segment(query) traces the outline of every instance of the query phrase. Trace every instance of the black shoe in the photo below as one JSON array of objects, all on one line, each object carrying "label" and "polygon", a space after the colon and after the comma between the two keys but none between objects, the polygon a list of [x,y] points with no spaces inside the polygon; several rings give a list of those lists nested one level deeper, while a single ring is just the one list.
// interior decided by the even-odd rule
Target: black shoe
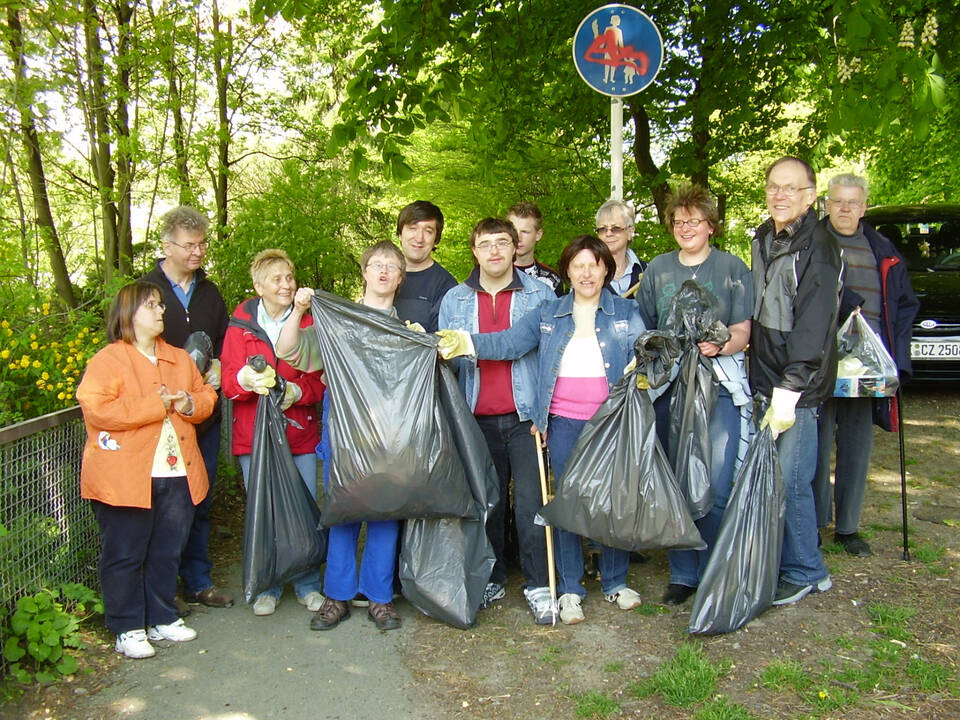
[{"label": "black shoe", "polygon": [[310,622],[310,630],[328,630],[334,628],[343,620],[349,618],[350,614],[350,610],[349,603],[326,597],[321,607],[314,615]]},{"label": "black shoe", "polygon": [[696,588],[690,587],[682,584],[670,583],[667,589],[663,596],[662,602],[671,605],[681,605],[692,595],[696,592]]},{"label": "black shoe", "polygon": [[847,553],[859,557],[868,557],[873,555],[870,547],[867,542],[860,537],[858,533],[855,532],[850,534],[845,534],[835,533],[834,538],[834,542],[842,545]]},{"label": "black shoe", "polygon": [[832,588],[832,581],[829,575],[816,583],[807,585],[797,585],[780,579],[772,605],[784,605],[796,603],[807,595],[812,593],[825,592]]}]

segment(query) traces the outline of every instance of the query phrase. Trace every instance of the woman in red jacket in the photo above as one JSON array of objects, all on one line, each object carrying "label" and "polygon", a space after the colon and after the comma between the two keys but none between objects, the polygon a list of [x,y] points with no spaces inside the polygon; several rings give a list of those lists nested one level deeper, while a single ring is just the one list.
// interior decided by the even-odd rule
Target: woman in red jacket
[{"label": "woman in red jacket", "polygon": [[[282,249],[267,249],[257,254],[251,265],[251,275],[257,296],[244,301],[235,309],[225,336],[221,357],[224,394],[233,400],[232,452],[238,457],[246,484],[249,476],[258,389],[248,373],[247,358],[260,353],[276,373],[287,380],[285,396],[281,409],[292,422],[287,425],[287,440],[300,475],[315,500],[317,493],[317,457],[315,451],[319,438],[319,415],[317,405],[322,401],[324,389],[319,372],[308,373],[297,370],[284,361],[278,361],[274,347],[285,319],[290,315],[297,286],[292,261]],[[323,602],[318,568],[295,577],[292,582],[299,602],[312,612],[317,611]],[[253,604],[253,614],[260,616],[273,614],[282,593],[282,587],[278,585],[257,596]],[[312,325],[311,316],[305,314],[301,327]]]},{"label": "woman in red jacket", "polygon": [[190,641],[197,635],[180,620],[174,603],[180,556],[186,542],[195,507],[207,494],[208,480],[193,428],[212,413],[217,393],[205,383],[188,353],[165,342],[160,336],[164,328],[161,288],[142,280],[123,287],[114,300],[107,319],[107,336],[110,344],[91,358],[77,392],[87,431],[81,474],[81,496],[91,500],[99,528],[101,551],[99,570],[107,627],[117,634],[116,651],[132,658],[149,658],[156,653],[149,640]]}]

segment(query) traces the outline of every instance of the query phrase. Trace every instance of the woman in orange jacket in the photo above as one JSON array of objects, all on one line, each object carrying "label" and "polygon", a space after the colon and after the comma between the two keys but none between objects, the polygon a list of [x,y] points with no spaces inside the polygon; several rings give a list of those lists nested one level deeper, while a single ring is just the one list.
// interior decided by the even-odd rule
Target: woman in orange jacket
[{"label": "woman in orange jacket", "polygon": [[197,635],[179,619],[174,603],[180,554],[187,539],[195,505],[206,496],[208,480],[193,428],[212,413],[217,393],[205,383],[188,353],[162,340],[164,306],[160,288],[142,280],[122,288],[114,300],[107,319],[107,336],[110,344],[91,358],[77,392],[87,431],[81,474],[81,496],[90,500],[99,525],[101,548],[99,567],[107,627],[117,634],[116,651],[132,658],[151,657],[156,653],[149,640],[188,641]]}]

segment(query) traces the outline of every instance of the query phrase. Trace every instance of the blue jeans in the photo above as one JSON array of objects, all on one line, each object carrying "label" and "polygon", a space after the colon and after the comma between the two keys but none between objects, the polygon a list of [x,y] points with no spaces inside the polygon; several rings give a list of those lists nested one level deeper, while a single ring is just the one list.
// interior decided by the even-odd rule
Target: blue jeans
[{"label": "blue jeans", "polygon": [[670,582],[690,587],[697,587],[714,546],[733,483],[740,435],[740,414],[728,391],[721,387],[710,420],[709,430],[711,442],[711,487],[715,501],[707,515],[695,522],[708,548],[701,550],[673,550],[669,551]]},{"label": "blue jeans", "polygon": [[[873,443],[873,398],[831,398],[822,405],[819,423],[819,448],[817,470],[814,481],[814,488],[818,527],[823,528],[834,520],[834,503],[836,514],[835,532],[842,534],[851,534],[857,532],[864,498]],[[836,466],[833,488],[830,483],[831,467],[831,454],[836,439]]]},{"label": "blue jeans", "polygon": [[816,469],[818,442],[818,408],[796,408],[796,423],[777,438],[777,446],[783,481],[786,493],[786,510],[780,569],[780,579],[799,585],[815,584],[829,575],[817,545],[817,531],[816,512],[813,493],[813,477]]},{"label": "blue jeans", "polygon": [[531,421],[520,421],[517,413],[489,416],[476,416],[476,421],[484,436],[498,474],[500,495],[498,505],[489,513],[486,523],[486,533],[493,547],[496,560],[489,582],[504,584],[506,577],[506,564],[504,558],[506,512],[510,504],[510,481],[512,476],[514,486],[513,501],[519,547],[520,563],[526,587],[545,587],[548,583],[546,556],[546,541],[544,528],[534,523],[534,518],[542,505],[536,442],[530,431]]},{"label": "blue jeans", "polygon": [[349,601],[361,592],[370,600],[379,603],[392,602],[400,521],[385,521],[367,522],[366,537],[359,569],[359,579],[357,568],[357,547],[361,522],[348,523],[330,527],[324,586],[327,597],[341,601]]},{"label": "blue jeans", "polygon": [[[294,455],[293,460],[304,483],[307,487],[315,503],[317,498],[317,455],[312,452],[307,454]],[[309,570],[291,579],[297,597],[302,598],[311,592],[321,592],[321,586],[319,568],[313,570]],[[247,486],[250,468],[251,454],[237,455],[243,475],[245,489]],[[263,592],[259,596],[271,596],[278,599],[282,594],[282,586],[278,584]]]},{"label": "blue jeans", "polygon": [[116,634],[160,624],[165,625],[177,621],[178,613],[173,600],[176,594],[178,565],[194,512],[186,476],[152,479],[151,509],[110,505],[94,500],[91,506],[98,523],[101,550],[99,573],[105,609],[105,625]]},{"label": "blue jeans", "polygon": [[[587,593],[581,581],[584,571],[584,562],[581,536],[556,528],[554,532],[558,578],[558,595],[573,593],[584,598]],[[563,472],[572,449],[587,422],[550,414],[547,439],[558,492],[561,486]],[[601,585],[603,594],[614,594],[627,587],[626,577],[629,566],[629,552],[601,545],[600,561]]]},{"label": "blue jeans", "polygon": [[212,564],[208,553],[210,526],[209,512],[214,483],[216,478],[221,437],[221,427],[219,419],[202,433],[197,433],[197,443],[203,459],[209,482],[209,489],[205,498],[196,507],[188,537],[179,562],[179,574],[187,594],[195,594],[214,586],[211,576]]}]

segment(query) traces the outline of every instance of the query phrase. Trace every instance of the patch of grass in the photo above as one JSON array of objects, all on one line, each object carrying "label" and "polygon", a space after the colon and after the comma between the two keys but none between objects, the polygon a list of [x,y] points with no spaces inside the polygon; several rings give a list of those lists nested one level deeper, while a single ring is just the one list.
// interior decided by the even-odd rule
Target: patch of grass
[{"label": "patch of grass", "polygon": [[901,533],[902,531],[902,524],[897,524],[889,525],[877,523],[873,523],[869,525],[869,529],[876,531],[885,531]]},{"label": "patch of grass", "polygon": [[658,692],[663,696],[665,702],[673,706],[687,707],[695,703],[704,701],[714,693],[717,680],[728,671],[727,663],[717,664],[711,663],[701,648],[689,643],[682,643],[674,657],[664,662],[653,676],[646,680],[629,686],[628,690],[637,697],[648,697]]},{"label": "patch of grass", "polygon": [[607,718],[620,711],[620,707],[618,703],[605,693],[598,691],[591,691],[576,696],[575,713],[577,718]]},{"label": "patch of grass", "polygon": [[926,692],[938,691],[948,688],[952,680],[952,675],[949,669],[937,663],[926,661],[918,657],[913,657],[905,668],[907,676],[912,679],[915,689]]},{"label": "patch of grass", "polygon": [[960,527],[960,520],[948,519],[944,519],[942,523],[948,527],[955,528]]},{"label": "patch of grass", "polygon": [[917,609],[910,607],[889,606],[879,603],[867,605],[867,611],[870,616],[875,628],[881,635],[894,640],[906,641],[911,639],[913,635],[906,629],[907,621],[917,615]]},{"label": "patch of grass", "polygon": [[808,674],[803,668],[801,664],[795,661],[783,661],[774,663],[764,668],[760,678],[761,685],[778,691],[789,687],[798,692],[802,692],[806,690],[812,685],[812,681]]},{"label": "patch of grass", "polygon": [[801,694],[805,701],[820,711],[827,711],[838,710],[856,703],[859,696],[857,693],[840,688],[832,687],[828,690],[821,689],[814,691],[808,691]]},{"label": "patch of grass", "polygon": [[820,549],[823,554],[836,555],[840,555],[845,552],[845,548],[840,542],[830,542],[822,545]]},{"label": "patch of grass", "polygon": [[726,698],[721,696],[714,699],[697,709],[693,716],[693,720],[756,720],[756,716],[746,708],[740,705],[731,702]]},{"label": "patch of grass", "polygon": [[851,636],[843,635],[842,636],[838,636],[835,640],[836,645],[841,649],[850,650],[856,647],[856,641]]},{"label": "patch of grass", "polygon": [[551,645],[544,648],[544,650],[539,657],[540,661],[546,664],[555,665],[562,665],[571,662],[571,658],[562,657],[565,650],[563,646]]},{"label": "patch of grass", "polygon": [[874,661],[883,665],[890,665],[899,663],[905,648],[887,639],[877,639],[869,643]]},{"label": "patch of grass", "polygon": [[605,672],[612,673],[616,673],[620,672],[623,668],[623,664],[619,661],[607,662],[609,663],[604,664],[603,669]]},{"label": "patch of grass", "polygon": [[669,613],[670,611],[667,607],[657,604],[649,604],[643,603],[633,609],[633,612],[641,616],[650,617]]},{"label": "patch of grass", "polygon": [[926,564],[937,562],[946,554],[946,548],[942,546],[937,546],[925,544],[917,544],[909,543],[913,559]]}]

